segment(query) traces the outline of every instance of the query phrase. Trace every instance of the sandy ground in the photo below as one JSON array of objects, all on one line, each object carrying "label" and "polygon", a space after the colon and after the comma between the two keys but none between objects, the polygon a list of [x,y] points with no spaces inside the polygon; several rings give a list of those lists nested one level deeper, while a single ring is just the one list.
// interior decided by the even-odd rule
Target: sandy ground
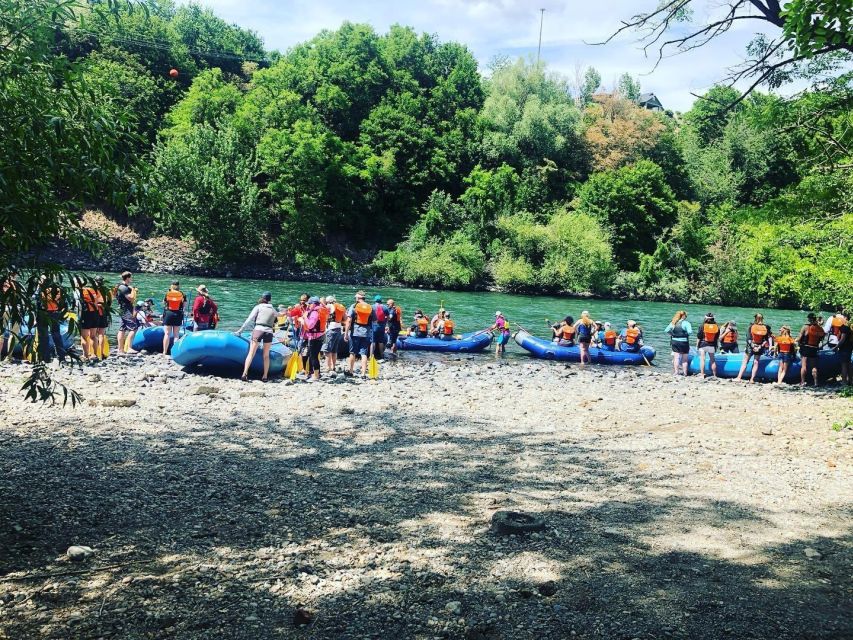
[{"label": "sandy ground", "polygon": [[[146,356],[66,374],[88,401],[79,409],[25,405],[18,391],[26,366],[0,364],[0,543],[0,638],[853,638],[853,428],[832,429],[832,424],[853,417],[853,402],[832,392],[671,378],[663,369],[602,369],[546,363],[496,362],[489,356],[433,364],[384,364],[381,380],[314,384],[252,383],[186,373],[158,356]],[[507,537],[489,529],[497,510],[523,511],[545,519],[543,532]],[[94,555],[74,563],[65,555],[69,545],[90,545]]]}]

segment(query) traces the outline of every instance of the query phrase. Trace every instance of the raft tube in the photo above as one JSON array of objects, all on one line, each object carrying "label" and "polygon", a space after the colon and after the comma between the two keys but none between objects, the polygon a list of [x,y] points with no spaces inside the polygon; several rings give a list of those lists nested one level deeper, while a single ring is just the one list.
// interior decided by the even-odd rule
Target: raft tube
[{"label": "raft tube", "polygon": [[[572,362],[580,362],[580,348],[576,346],[560,346],[552,341],[534,336],[522,329],[513,336],[516,343],[535,357],[545,359]],[[639,352],[610,350],[602,348],[589,348],[590,361],[595,364],[620,365],[644,365],[647,359],[651,364],[657,352],[650,346],[642,346]]]},{"label": "raft tube", "polygon": [[489,347],[493,339],[492,333],[487,331],[464,334],[458,339],[446,340],[432,337],[426,338],[420,338],[412,336],[398,337],[396,344],[398,350],[413,351],[418,350],[423,351],[449,353],[460,352],[466,352],[470,353],[481,352]]},{"label": "raft tube", "polygon": [[[746,353],[722,353],[717,351],[715,355],[717,366],[717,376],[721,378],[737,378]],[[688,369],[690,374],[700,374],[700,360],[698,350],[691,347],[689,354]],[[767,380],[767,368],[774,360],[772,356],[764,355],[759,358],[759,368],[756,375],[756,380]],[[706,355],[705,362],[705,375],[712,375],[710,360]],[[752,362],[751,360],[744,374],[744,379],[748,380],[751,375]]]},{"label": "raft tube", "polygon": [[[68,323],[64,322],[59,324],[60,333],[66,353],[71,351],[74,345],[74,337],[69,331]],[[37,331],[35,327],[20,326],[20,335],[22,339],[28,337]],[[12,356],[16,358],[21,358],[23,354],[21,342],[17,340],[12,350]],[[54,342],[49,330],[47,332],[49,353],[54,353]],[[6,342],[11,332],[7,331],[2,334],[3,339],[3,343],[0,347],[0,351],[4,351]]]},{"label": "raft tube", "polygon": [[[840,373],[842,361],[842,354],[830,349],[819,350],[817,361],[818,376],[820,381],[835,377]],[[800,382],[801,362],[799,355],[791,362],[783,382],[794,384]],[[780,363],[778,359],[774,358],[767,366],[765,372],[765,376],[768,381],[776,381],[778,377],[779,365]],[[812,382],[810,371],[806,377],[807,382]]]},{"label": "raft tube", "polygon": [[[163,348],[164,328],[159,325],[144,328],[137,331],[131,345],[132,349],[137,351],[162,352]],[[179,338],[192,329],[192,322],[186,322],[179,332]]]},{"label": "raft tube", "polygon": [[[172,349],[172,359],[178,364],[185,367],[201,366],[218,371],[241,374],[249,348],[249,334],[237,335],[231,332],[219,330],[207,330],[196,332],[189,332],[175,343]],[[270,353],[270,375],[281,374],[291,351],[281,343],[273,342]],[[250,371],[257,374],[263,374],[262,347],[259,347],[250,367]]]}]

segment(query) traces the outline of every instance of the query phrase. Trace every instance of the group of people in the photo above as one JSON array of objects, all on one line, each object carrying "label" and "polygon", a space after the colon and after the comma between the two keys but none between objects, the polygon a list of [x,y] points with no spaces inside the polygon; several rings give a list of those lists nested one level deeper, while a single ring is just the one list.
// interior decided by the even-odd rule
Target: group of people
[{"label": "group of people", "polygon": [[584,310],[577,321],[569,314],[561,321],[551,325],[554,342],[561,346],[579,346],[581,364],[592,362],[589,351],[590,347],[613,351],[618,350],[633,352],[639,352],[643,344],[644,331],[635,320],[628,320],[624,328],[619,331],[615,330],[610,322],[595,321],[591,319],[589,312]]},{"label": "group of people", "polygon": [[[795,338],[790,326],[784,325],[775,335],[761,313],[756,313],[746,332],[746,350],[736,379],[741,382],[749,369],[749,382],[754,382],[759,369],[761,356],[771,355],[779,359],[778,383],[782,383],[788,373],[791,364],[799,354],[800,362],[800,384],[805,386],[810,374],[815,385],[819,382],[817,366],[819,351],[825,347],[840,353],[842,382],[853,386],[851,371],[851,356],[853,348],[849,313],[840,310],[825,320],[810,312]],[[717,377],[716,353],[718,349],[724,353],[738,353],[739,334],[736,322],[729,321],[720,326],[710,311],[705,316],[695,335],[695,343],[700,359],[699,368],[701,377],[705,377],[706,365],[708,361],[712,376]],[[664,332],[670,335],[674,374],[688,375],[690,345],[694,335],[693,328],[688,320],[686,311],[681,310],[676,313]]]}]

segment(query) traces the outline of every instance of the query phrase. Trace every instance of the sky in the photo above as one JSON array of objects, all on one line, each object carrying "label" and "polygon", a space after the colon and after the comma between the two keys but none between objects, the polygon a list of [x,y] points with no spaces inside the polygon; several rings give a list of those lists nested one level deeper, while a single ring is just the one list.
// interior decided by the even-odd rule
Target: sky
[{"label": "sky", "polygon": [[[725,76],[725,69],[744,60],[746,46],[762,23],[742,21],[738,27],[701,49],[665,59],[654,69],[656,50],[645,56],[635,34],[625,34],[607,45],[597,46],[592,43],[604,40],[620,26],[620,21],[640,11],[646,11],[657,6],[658,0],[569,0],[561,2],[549,0],[196,0],[227,21],[255,31],[263,38],[267,48],[282,51],[317,34],[322,29],[337,29],[344,21],[369,23],[382,34],[394,23],[413,27],[416,31],[435,34],[443,41],[457,41],[467,45],[478,59],[481,71],[486,73],[488,62],[496,55],[516,56],[536,55],[540,21],[540,8],[545,8],[541,56],[551,69],[573,78],[579,66],[593,66],[601,72],[603,88],[612,88],[620,74],[628,72],[639,79],[644,92],[654,92],[668,110],[686,111],[695,99],[692,93],[701,93]],[[718,10],[721,3],[716,0],[698,3],[693,20],[698,21]]]}]

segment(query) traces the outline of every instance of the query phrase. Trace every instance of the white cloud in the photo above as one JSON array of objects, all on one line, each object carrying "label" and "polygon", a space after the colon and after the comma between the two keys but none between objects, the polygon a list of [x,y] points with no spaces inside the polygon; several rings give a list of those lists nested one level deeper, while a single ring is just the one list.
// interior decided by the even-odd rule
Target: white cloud
[{"label": "white cloud", "polygon": [[[745,23],[702,49],[664,60],[653,72],[656,50],[645,57],[634,36],[627,34],[604,46],[588,44],[605,39],[619,27],[621,21],[640,11],[656,7],[657,0],[608,0],[604,2],[504,0],[198,0],[225,19],[258,32],[269,48],[284,50],[313,36],[322,29],[337,29],[344,20],[369,23],[382,33],[394,22],[410,26],[419,31],[437,34],[442,39],[462,42],[471,48],[483,68],[495,54],[518,55],[535,55],[539,32],[540,6],[546,9],[542,41],[542,58],[556,71],[572,76],[577,61],[599,68],[606,87],[625,71],[639,77],[644,90],[654,91],[667,108],[687,110],[694,99],[691,93],[700,93],[725,75],[725,69],[742,60],[747,42],[751,39],[753,29]],[[719,11],[719,3],[708,0],[696,13],[697,20]]]}]

